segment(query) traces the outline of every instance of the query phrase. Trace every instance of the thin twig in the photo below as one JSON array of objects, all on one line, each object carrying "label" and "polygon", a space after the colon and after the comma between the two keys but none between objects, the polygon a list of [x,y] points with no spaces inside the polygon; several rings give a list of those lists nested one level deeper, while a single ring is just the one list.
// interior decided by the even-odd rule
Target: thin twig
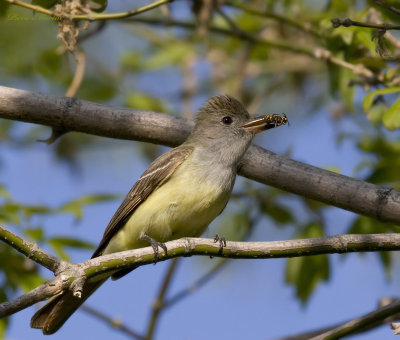
[{"label": "thin twig", "polygon": [[[208,31],[233,37],[261,45],[288,51],[313,57],[313,52],[308,48],[304,46],[297,46],[292,43],[287,42],[282,40],[275,40],[262,38],[253,36],[247,33],[243,34],[242,32],[224,28],[213,25],[209,25]],[[169,20],[154,18],[135,17],[133,18],[129,18],[124,20],[124,22],[140,23],[157,25],[182,27],[188,29],[194,30],[198,27],[194,23],[189,21],[173,20]]]},{"label": "thin twig", "polygon": [[331,18],[332,25],[335,29],[341,26],[348,27],[353,26],[370,28],[377,29],[381,29],[385,31],[388,30],[400,30],[400,25],[393,25],[385,23],[380,24],[376,23],[371,23],[355,21],[349,18],[343,19],[343,20],[339,18],[333,18],[332,20]]},{"label": "thin twig", "polygon": [[398,15],[400,15],[400,9],[397,8],[389,4],[382,0],[375,0],[376,3],[381,6],[389,10]]},{"label": "thin twig", "polygon": [[346,61],[333,56],[330,51],[324,49],[318,48],[316,48],[314,52],[314,56],[318,59],[325,60],[333,64],[349,69],[356,75],[362,76],[368,78],[376,78],[375,74],[370,70],[367,68],[362,64],[353,64]]},{"label": "thin twig", "polygon": [[79,308],[83,311],[94,317],[95,317],[103,321],[110,326],[115,329],[125,334],[134,339],[138,339],[141,340],[145,338],[134,330],[126,326],[121,320],[114,318],[111,317],[103,313],[96,309],[86,305],[83,305]]},{"label": "thin twig", "polygon": [[[313,58],[326,61],[339,66],[352,70],[355,75],[359,75],[368,78],[376,79],[376,75],[362,64],[353,64],[333,56],[329,51],[321,48],[316,48],[313,50],[303,46],[296,46],[295,44],[288,42],[262,38],[251,35],[240,29],[233,30],[210,25],[208,28],[209,31],[237,38],[255,44],[292,52],[294,53],[306,55]],[[189,22],[173,20],[166,20],[160,19],[135,17],[127,19],[124,21],[133,22],[137,22],[149,24],[181,27],[189,29],[195,29],[196,27],[193,23]]]},{"label": "thin twig", "polygon": [[279,22],[283,22],[292,26],[304,32],[309,33],[317,37],[321,37],[321,33],[316,30],[309,24],[297,21],[288,17],[271,12],[255,9],[239,1],[224,1],[224,4],[240,9],[249,14],[262,17],[269,18],[273,19]]},{"label": "thin twig", "polygon": [[377,309],[371,312],[353,320],[344,323],[326,332],[320,334],[309,339],[312,340],[328,340],[339,339],[346,336],[358,333],[366,328],[369,329],[375,327],[384,323],[387,318],[392,316],[400,312],[400,301],[396,301],[388,305]]},{"label": "thin twig", "polygon": [[223,10],[219,7],[216,7],[216,11],[227,23],[231,28],[232,31],[235,32],[236,35],[246,39],[246,40],[250,40],[250,41],[254,39],[254,37],[245,31],[240,28]]},{"label": "thin twig", "polygon": [[88,15],[55,15],[54,11],[49,10],[37,5],[32,5],[22,1],[18,0],[5,0],[6,2],[38,12],[45,14],[50,16],[57,17],[67,18],[73,20],[87,20],[91,21],[104,20],[108,20],[121,19],[137,15],[146,12],[163,5],[174,0],[160,0],[134,10],[124,12],[116,13],[98,13],[92,12]]},{"label": "thin twig", "polygon": [[[339,323],[331,326],[302,333],[291,336],[289,336],[272,339],[270,340],[309,340],[315,337],[333,330],[336,329],[344,324],[347,324],[352,321],[348,321],[345,323]],[[373,322],[369,323],[365,326],[354,330],[350,335],[352,335],[364,333],[387,323],[399,320],[400,316],[399,314],[393,314],[386,318],[380,318]],[[379,311],[383,307],[387,306],[395,302],[400,302],[400,299],[388,298],[384,298],[379,301]]]},{"label": "thin twig", "polygon": [[172,281],[172,278],[175,273],[178,262],[178,258],[172,260],[160,287],[160,289],[156,299],[153,303],[152,311],[149,323],[147,329],[145,339],[149,340],[153,338],[155,329],[159,319],[160,314],[164,310],[165,306],[165,296],[170,285]]},{"label": "thin twig", "polygon": [[228,259],[220,259],[212,268],[197,280],[189,286],[183,289],[171,297],[164,301],[164,310],[171,307],[182,300],[186,297],[194,292],[203,286],[213,278],[214,278],[216,274],[220,271],[220,269],[228,263]]},{"label": "thin twig", "polygon": [[73,79],[68,89],[65,94],[66,97],[74,97],[79,89],[82,83],[84,77],[86,61],[85,63],[85,53],[82,51],[77,50],[73,53],[75,58],[76,63],[76,67]]}]

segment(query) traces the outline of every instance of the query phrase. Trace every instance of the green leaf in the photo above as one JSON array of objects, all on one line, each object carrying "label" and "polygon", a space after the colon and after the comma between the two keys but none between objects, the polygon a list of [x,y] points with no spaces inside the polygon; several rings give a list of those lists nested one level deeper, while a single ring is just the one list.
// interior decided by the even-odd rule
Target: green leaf
[{"label": "green leaf", "polygon": [[385,233],[400,232],[400,226],[392,225],[394,224],[380,222],[375,219],[363,216],[359,216],[361,217],[356,218],[346,233],[353,234],[374,234]]},{"label": "green leaf", "polygon": [[325,281],[329,280],[330,272],[328,255],[318,255],[316,256],[307,256],[292,258],[287,261],[286,274],[286,282],[295,286],[296,288],[296,295],[304,305],[312,293],[321,281]]},{"label": "green leaf", "polygon": [[82,249],[94,249],[94,245],[84,241],[73,238],[67,237],[55,237],[48,240],[48,241],[50,245],[57,254],[61,258],[66,261],[69,261],[69,257],[65,249],[67,247],[77,248]]},{"label": "green leaf", "polygon": [[97,102],[100,101],[104,101],[112,99],[117,92],[117,87],[118,85],[113,77],[105,72],[101,72],[101,69],[98,69],[98,73],[94,76],[89,75],[85,77],[79,90],[79,97],[88,100]]},{"label": "green leaf", "polygon": [[394,130],[399,127],[400,127],[400,96],[385,113],[384,113],[382,121],[386,128],[390,130]]},{"label": "green leaf", "polygon": [[355,37],[356,37],[356,40],[360,41],[369,51],[372,55],[372,56],[376,56],[377,55],[376,50],[376,46],[374,42],[372,41],[371,36],[371,31],[369,30],[357,30]]},{"label": "green leaf", "polygon": [[[286,282],[296,287],[296,295],[300,300],[304,304],[321,281],[327,281],[330,276],[330,267],[328,255],[319,255],[315,256],[305,256],[288,259],[286,269]],[[304,230],[298,234],[298,238],[314,238],[323,236],[323,230],[321,225],[316,223],[311,223],[304,228]]]},{"label": "green leaf", "polygon": [[52,79],[59,76],[62,71],[61,66],[62,68],[62,59],[66,57],[57,52],[55,47],[44,51],[41,55],[37,66],[37,70],[45,77]]},{"label": "green leaf", "polygon": [[68,255],[64,250],[64,246],[58,242],[52,239],[49,240],[49,245],[53,248],[54,252],[63,260],[65,261],[69,261],[70,260]]},{"label": "green leaf", "polygon": [[148,69],[155,69],[165,67],[165,66],[181,64],[182,60],[182,57],[188,54],[193,52],[192,46],[188,44],[175,42],[175,43],[158,50],[159,51],[147,60],[143,62],[143,66]]},{"label": "green leaf", "polygon": [[83,215],[83,207],[86,205],[108,201],[117,199],[120,196],[116,195],[112,195],[106,194],[108,195],[88,195],[71,201],[64,204],[56,210],[59,212],[65,212],[73,214],[77,219],[81,219]]},{"label": "green leaf", "polygon": [[137,109],[153,111],[163,112],[167,111],[167,109],[163,102],[159,99],[142,93],[134,92],[127,97],[125,104],[126,106],[131,107]]},{"label": "green leaf", "polygon": [[53,244],[57,244],[61,245],[65,247],[70,247],[84,249],[94,249],[95,247],[92,243],[69,237],[54,237],[50,239]]},{"label": "green leaf", "polygon": [[275,201],[276,202],[269,201],[268,203],[263,206],[263,212],[265,212],[268,217],[272,218],[276,223],[281,224],[285,224],[293,222],[294,220],[293,216],[290,210],[283,205]]},{"label": "green leaf", "polygon": [[5,186],[1,184],[0,185],[0,196],[1,196],[7,199],[10,199],[10,195]]},{"label": "green leaf", "polygon": [[249,217],[246,211],[242,213],[237,213],[226,215],[223,218],[216,228],[218,234],[224,236],[227,240],[238,241],[242,241],[247,235],[249,230],[250,224]]},{"label": "green leaf", "polygon": [[340,68],[338,72],[339,72],[338,87],[340,98],[343,102],[348,110],[350,111],[354,111],[354,102],[353,104],[354,95],[355,91],[354,86],[351,85],[351,81],[354,79],[354,75],[352,71],[346,68]]},{"label": "green leaf", "polygon": [[44,239],[44,232],[42,228],[29,228],[24,230],[25,236],[26,234],[29,238],[38,242],[42,242]]},{"label": "green leaf", "polygon": [[[347,232],[347,233],[352,234],[368,234],[391,233],[400,233],[400,226],[392,225],[394,224],[380,222],[375,219],[363,216],[356,218],[355,220]],[[388,278],[390,278],[392,271],[392,260],[389,252],[381,252],[377,253],[385,269],[385,273]],[[365,253],[359,253],[359,255],[363,255]]]},{"label": "green leaf", "polygon": [[379,95],[383,95],[398,92],[400,92],[400,87],[393,87],[389,88],[385,88],[376,90],[369,93],[364,97],[363,102],[363,109],[365,113],[368,113],[374,101],[375,97]]},{"label": "green leaf", "polygon": [[369,120],[373,123],[377,124],[382,122],[382,117],[383,119],[384,114],[387,110],[387,108],[385,104],[383,103],[377,103],[377,104],[372,106],[368,112],[367,114],[368,120]]},{"label": "green leaf", "polygon": [[385,273],[387,278],[390,279],[392,275],[392,264],[391,253],[387,251],[384,252],[382,251],[378,253],[380,259],[385,269]]},{"label": "green leaf", "polygon": [[[7,13],[7,11],[9,7],[10,3],[9,3],[5,1],[0,1],[0,18],[5,17]],[[0,335],[1,337],[1,333],[0,331]]]}]

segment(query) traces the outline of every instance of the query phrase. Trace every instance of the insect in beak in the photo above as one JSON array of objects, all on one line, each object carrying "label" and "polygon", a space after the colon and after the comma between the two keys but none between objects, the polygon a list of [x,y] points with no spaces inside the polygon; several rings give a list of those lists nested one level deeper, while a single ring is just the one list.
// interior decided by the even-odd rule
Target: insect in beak
[{"label": "insect in beak", "polygon": [[287,117],[284,113],[282,114],[266,114],[262,116],[254,118],[247,123],[242,126],[242,128],[255,134],[270,129],[283,125],[289,124],[289,122]]}]

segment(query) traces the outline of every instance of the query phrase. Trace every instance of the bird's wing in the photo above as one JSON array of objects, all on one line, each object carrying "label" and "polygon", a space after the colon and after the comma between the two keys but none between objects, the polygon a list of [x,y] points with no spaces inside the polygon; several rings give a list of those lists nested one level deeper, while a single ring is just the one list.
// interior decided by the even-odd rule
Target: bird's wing
[{"label": "bird's wing", "polygon": [[153,162],[134,185],[129,192],[109,223],[104,233],[103,237],[93,255],[92,258],[100,256],[110,240],[124,225],[134,211],[150,194],[164,183],[174,172],[177,168],[192,152],[194,148],[187,146],[181,146],[171,150],[162,155]]}]

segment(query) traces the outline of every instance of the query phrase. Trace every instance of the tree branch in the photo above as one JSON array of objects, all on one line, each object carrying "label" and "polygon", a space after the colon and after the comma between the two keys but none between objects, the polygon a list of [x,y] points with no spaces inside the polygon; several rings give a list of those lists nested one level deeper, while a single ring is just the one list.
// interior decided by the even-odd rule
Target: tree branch
[{"label": "tree branch", "polygon": [[61,261],[57,258],[51,255],[45,251],[38,247],[38,245],[23,239],[18,236],[0,225],[0,240],[6,243],[30,259],[38,263],[53,272],[57,272],[60,267]]},{"label": "tree branch", "polygon": [[376,3],[381,6],[389,10],[398,15],[400,15],[400,9],[397,8],[389,4],[382,0],[375,0],[375,4]]},{"label": "tree branch", "polygon": [[280,23],[284,23],[292,26],[304,32],[309,33],[316,37],[320,37],[323,35],[319,31],[315,30],[310,23],[304,23],[300,20],[296,20],[273,12],[257,9],[251,7],[240,1],[225,1],[224,4],[241,10],[249,14],[257,16],[262,17],[273,19]]},{"label": "tree branch", "polygon": [[[369,234],[367,235],[340,235],[322,238],[264,242],[228,242],[221,252],[219,244],[212,239],[196,238],[185,238],[167,242],[168,254],[162,252],[159,256],[159,261],[164,261],[171,258],[192,256],[193,255],[248,259],[281,258],[339,253],[382,251],[400,250],[400,234]],[[0,304],[0,318],[10,315],[35,303],[60,293],[66,289],[71,289],[77,297],[86,281],[99,277],[103,277],[121,269],[129,269],[153,263],[154,259],[154,253],[152,247],[147,247],[102,256],[77,264],[67,263],[57,272],[57,276],[53,279],[12,301]],[[0,237],[3,240],[9,240],[10,236],[17,239],[10,231],[5,238],[4,232]],[[25,254],[25,248],[19,246],[14,248]]]},{"label": "tree branch", "polygon": [[[258,37],[241,30],[226,29],[211,24],[208,28],[209,31],[237,38],[244,41],[250,42],[257,45],[266,46],[285,51],[288,51],[299,54],[306,55],[312,58],[325,61],[351,70],[356,75],[363,76],[377,81],[377,76],[370,70],[362,64],[353,64],[333,56],[328,50],[318,47],[312,50],[312,49],[302,46],[298,46],[289,42],[279,41],[276,39],[267,39]],[[171,20],[152,18],[135,17],[123,20],[126,22],[133,22],[156,25],[171,26],[175,26],[193,30],[197,28],[194,23],[185,21]]]},{"label": "tree branch", "polygon": [[[249,42],[260,45],[274,48],[295,53],[314,57],[313,51],[305,46],[294,45],[293,43],[282,41],[284,40],[262,38],[250,33],[248,33],[242,30],[234,30],[221,27],[214,25],[210,25],[207,29],[211,32],[240,39]],[[197,29],[197,25],[193,22],[187,21],[141,17],[132,17],[124,20],[125,23],[139,23],[155,25],[181,27],[186,29],[195,30]]]},{"label": "tree branch", "polygon": [[[153,112],[121,108],[114,108],[81,100],[32,92],[0,86],[0,118],[27,122],[49,126],[58,131],[76,131],[106,137],[141,141],[173,146],[181,144],[188,136],[193,126],[193,122]],[[245,155],[238,174],[251,179],[296,194],[386,222],[400,225],[400,193],[390,188],[376,185],[308,165],[268,151],[258,146],[252,146]]]},{"label": "tree branch", "polygon": [[6,317],[26,308],[31,306],[39,302],[47,299],[57,295],[61,293],[68,288],[71,284],[69,277],[62,275],[58,275],[52,280],[50,280],[30,291],[11,301],[7,301],[0,304],[0,319]]},{"label": "tree branch", "polygon": [[91,12],[87,15],[70,15],[57,13],[37,5],[33,5],[20,0],[5,0],[6,2],[41,13],[47,15],[54,17],[58,17],[65,18],[73,20],[87,20],[91,21],[106,20],[122,19],[143,13],[151,10],[155,8],[173,1],[174,0],[160,0],[134,10],[118,13],[101,13]]},{"label": "tree branch", "polygon": [[172,281],[173,276],[176,271],[179,258],[176,258],[172,260],[160,287],[156,300],[153,303],[151,315],[148,324],[145,339],[153,339],[156,326],[159,320],[160,315],[163,310],[165,306],[165,297],[168,289]]},{"label": "tree branch", "polygon": [[343,20],[339,18],[332,18],[331,21],[334,28],[337,28],[341,26],[347,27],[354,26],[369,28],[386,30],[400,30],[400,25],[394,25],[383,23],[384,24],[370,23],[355,21],[349,18],[343,19]]},{"label": "tree branch", "polygon": [[116,318],[113,318],[100,311],[85,304],[80,307],[80,311],[81,310],[94,317],[104,322],[113,328],[117,330],[134,339],[144,340],[144,337],[134,330],[127,326],[120,320]]},{"label": "tree branch", "polygon": [[328,340],[339,339],[346,336],[358,333],[363,330],[373,328],[380,325],[385,322],[386,319],[400,312],[400,301],[395,301],[383,307],[379,308],[374,311],[364,315],[360,317],[350,321],[342,324],[332,329],[308,339],[312,340]]},{"label": "tree branch", "polygon": [[[320,329],[315,330],[291,336],[276,338],[272,340],[305,340],[316,339],[324,334],[328,335],[329,332],[340,329],[347,325],[351,327],[351,332],[345,335],[352,335],[364,333],[370,331],[370,330],[391,322],[399,320],[400,315],[393,310],[393,306],[396,309],[400,307],[400,300],[391,298],[382,298],[379,303],[379,308],[374,311],[363,316],[357,319],[358,321],[353,320]],[[382,308],[390,307],[388,306],[391,305],[391,314],[387,317],[382,317]],[[363,318],[366,321],[364,325],[362,325],[361,321]],[[371,314],[375,314],[377,316],[371,318]],[[395,302],[399,306],[394,306]]]}]

